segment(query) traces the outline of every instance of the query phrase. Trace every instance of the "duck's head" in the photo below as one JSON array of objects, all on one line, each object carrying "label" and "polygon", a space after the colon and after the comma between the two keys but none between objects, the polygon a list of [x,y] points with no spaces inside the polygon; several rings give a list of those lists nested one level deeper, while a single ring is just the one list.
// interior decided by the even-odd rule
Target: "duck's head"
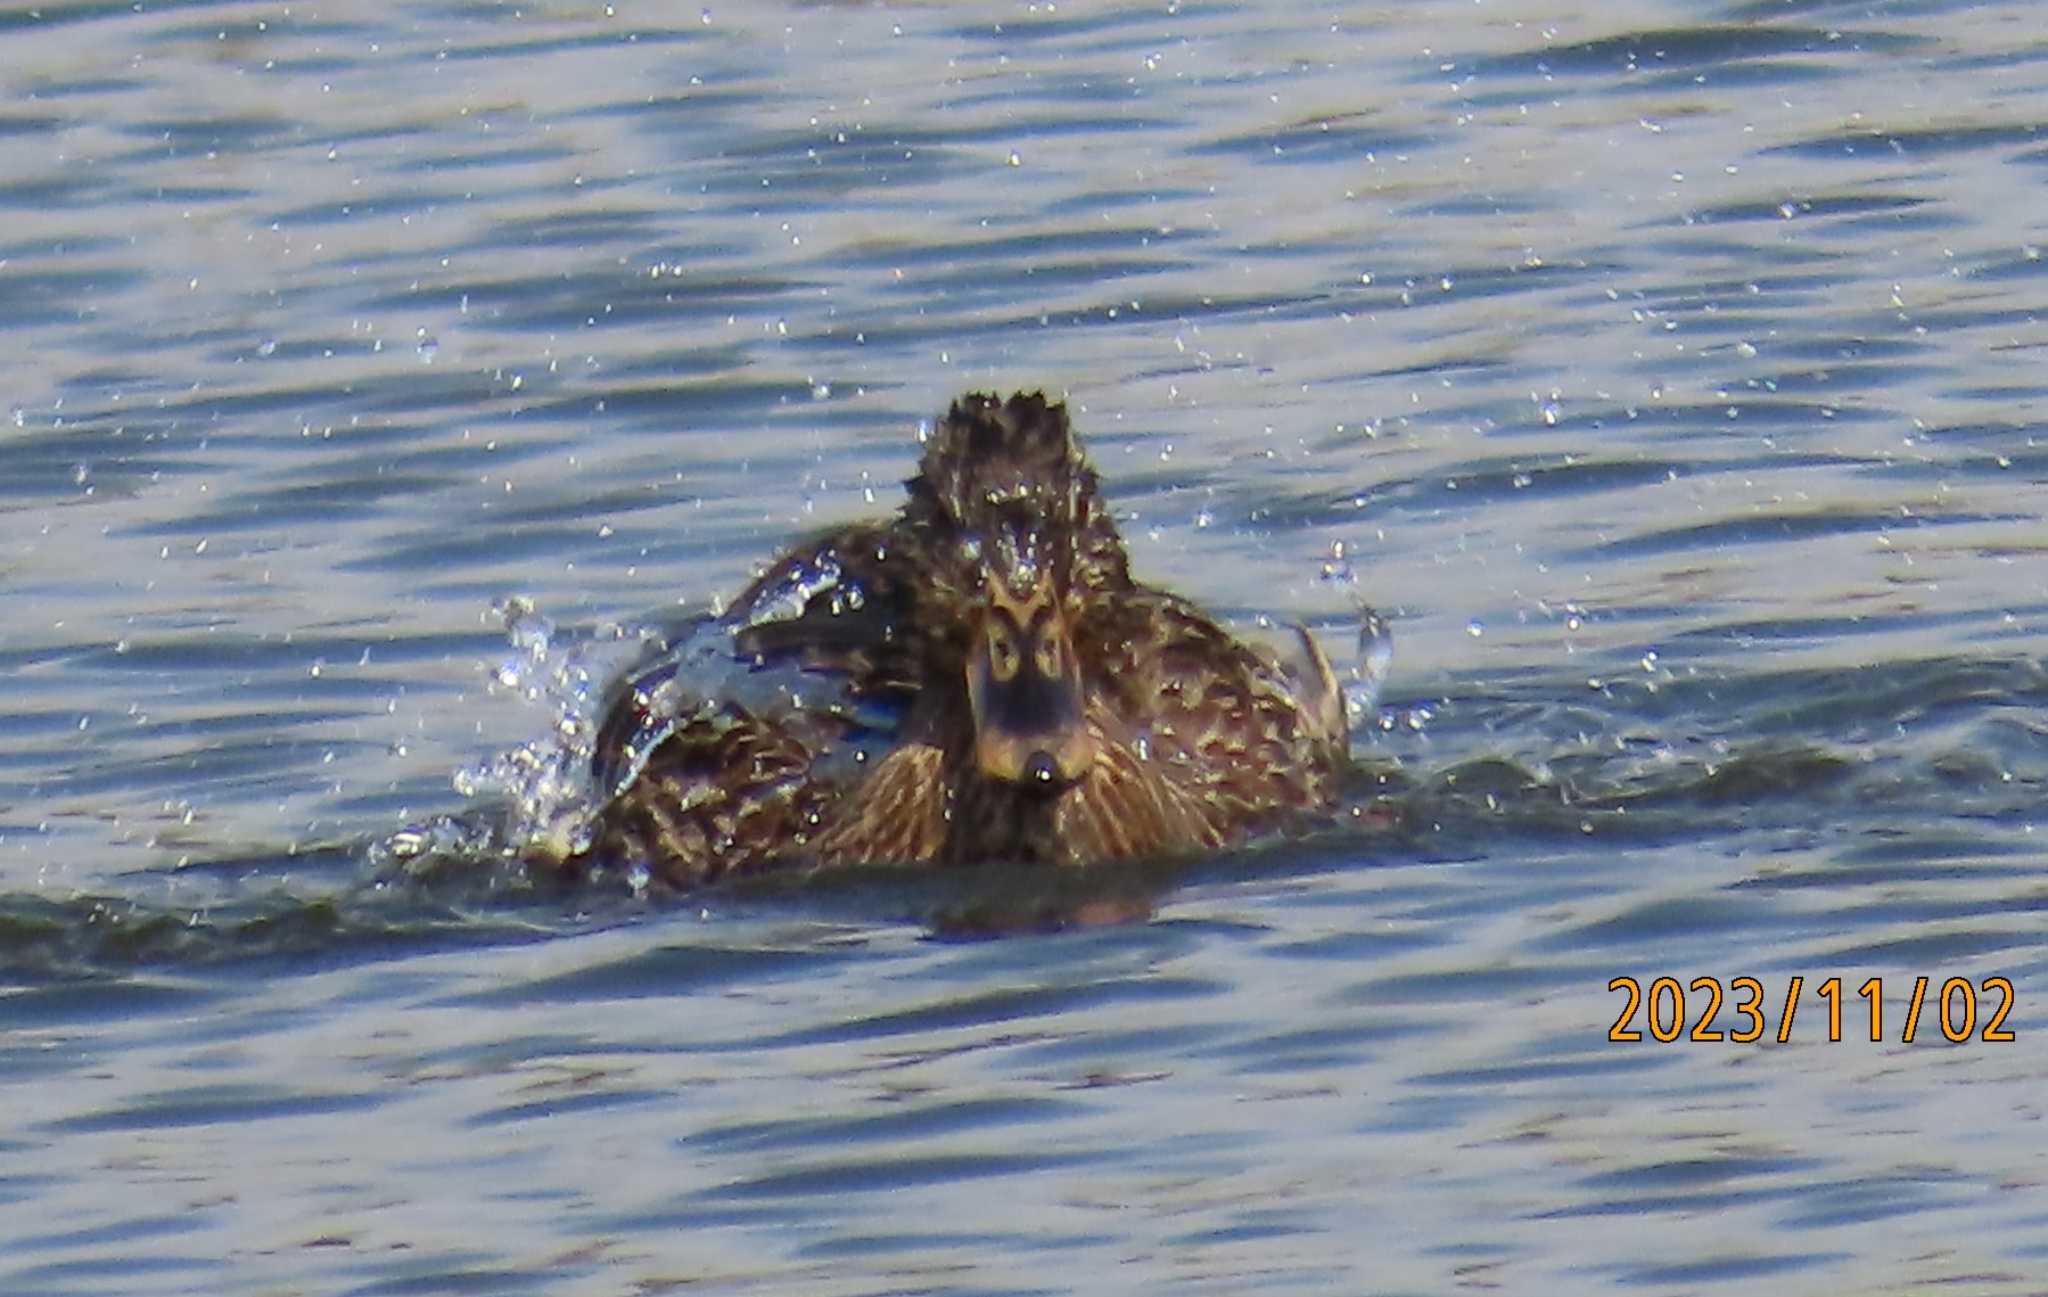
[{"label": "duck's head", "polygon": [[1064,407],[1024,393],[1003,401],[977,393],[956,401],[927,446],[904,513],[934,557],[930,592],[942,631],[939,670],[962,672],[971,716],[973,763],[983,778],[1051,793],[1078,783],[1097,757],[1097,742],[1086,723],[1087,667],[1079,650],[1094,612],[1129,582],[1123,544],[1097,495],[1097,479],[1074,441]]}]

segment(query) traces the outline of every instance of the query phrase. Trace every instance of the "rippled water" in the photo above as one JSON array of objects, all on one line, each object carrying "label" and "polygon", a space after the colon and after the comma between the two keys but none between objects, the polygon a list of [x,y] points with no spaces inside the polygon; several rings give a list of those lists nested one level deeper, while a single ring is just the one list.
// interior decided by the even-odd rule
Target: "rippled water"
[{"label": "rippled water", "polygon": [[[1662,1291],[2043,1293],[2048,1266],[2042,988],[2048,985],[2048,383],[2048,46],[2029,4],[1584,5],[278,6],[189,2],[0,10],[0,1094],[0,1289],[10,1293]],[[553,716],[490,678],[509,651],[494,602],[528,596],[572,645],[704,610],[798,531],[893,507],[923,419],[967,387],[1064,392],[1101,466],[1141,570],[1240,621],[1303,619],[1341,640],[1360,595],[1393,616],[1392,726],[1360,744],[1392,825],[1180,866],[1062,879],[995,870],[761,886],[677,902],[381,875],[368,845],[463,804],[452,776],[545,734]],[[1764,1042],[1610,1043],[1614,980],[1750,976],[1764,988]],[[1936,1002],[1951,976],[1982,992],[1966,1043],[1946,1043]],[[974,940],[1077,911],[1074,896],[1134,921]],[[1882,978],[1883,1043],[1869,1043],[1866,978]],[[1916,977],[1931,979],[1915,1044],[1901,1044]],[[2011,1043],[1981,1039],[2009,978]],[[1788,1044],[1775,1043],[1792,977],[1805,986]],[[1815,987],[1842,977],[1840,1043]],[[1358,585],[1325,577],[1339,544]]]}]

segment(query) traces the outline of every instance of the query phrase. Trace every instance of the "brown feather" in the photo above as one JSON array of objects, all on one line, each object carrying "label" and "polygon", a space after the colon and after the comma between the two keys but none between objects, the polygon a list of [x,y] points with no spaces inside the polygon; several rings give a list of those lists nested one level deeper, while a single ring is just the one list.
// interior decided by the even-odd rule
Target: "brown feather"
[{"label": "brown feather", "polygon": [[[892,749],[850,770],[836,757],[851,724],[831,708],[762,715],[734,703],[693,703],[601,813],[597,853],[646,861],[677,886],[773,864],[958,863],[995,859],[1067,864],[1215,849],[1299,814],[1329,808],[1347,751],[1340,701],[1326,663],[1303,631],[1304,667],[1293,671],[1237,639],[1186,599],[1131,581],[1124,547],[1061,407],[1033,394],[1000,399],[976,393],[955,402],[927,447],[901,513],[886,522],[856,525],[792,548],[735,601],[727,618],[740,654],[824,673],[846,699],[895,699],[905,717]],[[1006,599],[1050,581],[1079,667],[1079,712],[1095,757],[1065,788],[990,777],[974,759],[976,719],[966,689],[968,650],[997,580]],[[619,762],[600,750],[601,770]]]}]

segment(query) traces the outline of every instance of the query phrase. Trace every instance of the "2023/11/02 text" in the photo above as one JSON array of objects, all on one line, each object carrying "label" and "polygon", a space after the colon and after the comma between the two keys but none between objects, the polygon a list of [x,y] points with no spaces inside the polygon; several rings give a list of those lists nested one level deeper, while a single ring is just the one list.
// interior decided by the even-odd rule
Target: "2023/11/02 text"
[{"label": "2023/11/02 text", "polygon": [[[1617,976],[1608,982],[1608,991],[1627,994],[1627,1003],[1608,1031],[1608,1041],[1619,1043],[1642,1042],[1644,1030],[1635,1025],[1640,1014],[1652,1040],[1667,1043],[1675,1041],[1753,1043],[1767,1036],[1765,987],[1757,977],[1739,976],[1729,980],[1725,989],[1719,977],[1700,976],[1683,985],[1674,977],[1660,975],[1644,986],[1635,976]],[[1960,976],[1944,979],[1930,1000],[1933,978],[1915,976],[1899,1036],[1900,1043],[1911,1044],[1919,1037],[1924,1013],[1933,1013],[1943,1039],[1959,1045],[1974,1038],[1987,1043],[2008,1043],[2017,1038],[2004,1024],[2016,999],[2012,981],[2000,975],[1974,982]],[[1850,991],[1839,976],[1829,976],[1812,989],[1825,1006],[1826,1041],[1842,1042],[1845,999],[1854,1015],[1854,1000],[1864,1000],[1867,1010],[1867,1040],[1885,1041],[1883,977],[1872,976]],[[1806,978],[1796,975],[1788,978],[1774,1039],[1779,1044],[1790,1043]],[[1746,1025],[1724,1031],[1715,1025],[1724,1004]],[[1698,1016],[1688,1019],[1687,990],[1697,997]]]}]

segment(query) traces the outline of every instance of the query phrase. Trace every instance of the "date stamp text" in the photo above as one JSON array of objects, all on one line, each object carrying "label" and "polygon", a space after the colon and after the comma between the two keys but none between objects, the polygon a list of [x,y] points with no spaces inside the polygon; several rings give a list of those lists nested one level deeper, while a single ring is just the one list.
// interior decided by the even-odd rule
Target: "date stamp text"
[{"label": "date stamp text", "polygon": [[[1782,1000],[1772,1003],[1760,978],[1739,975],[1724,984],[1718,977],[1700,976],[1682,985],[1676,977],[1658,976],[1645,985],[1633,976],[1614,977],[1607,990],[1627,996],[1625,1005],[1607,1033],[1609,1042],[1642,1042],[1645,1030],[1654,1041],[1755,1043],[1770,1033],[1777,1044],[1791,1043],[1807,981],[1798,975],[1789,977]],[[1973,981],[1951,976],[1936,986],[1930,976],[1915,977],[1896,1039],[1910,1045],[1931,1025],[1950,1043],[2015,1041],[2015,1033],[2003,1025],[2014,1004],[2014,984],[2003,975]],[[1887,1040],[1883,979],[1874,975],[1852,990],[1836,975],[1814,985],[1811,996],[1821,1004],[1799,1029],[1824,1031],[1827,1042],[1841,1042],[1847,1032],[1877,1043]],[[1724,1006],[1733,1016],[1725,1030],[1720,1024]],[[1769,1019],[1775,1010],[1776,1030],[1771,1033]]]}]

